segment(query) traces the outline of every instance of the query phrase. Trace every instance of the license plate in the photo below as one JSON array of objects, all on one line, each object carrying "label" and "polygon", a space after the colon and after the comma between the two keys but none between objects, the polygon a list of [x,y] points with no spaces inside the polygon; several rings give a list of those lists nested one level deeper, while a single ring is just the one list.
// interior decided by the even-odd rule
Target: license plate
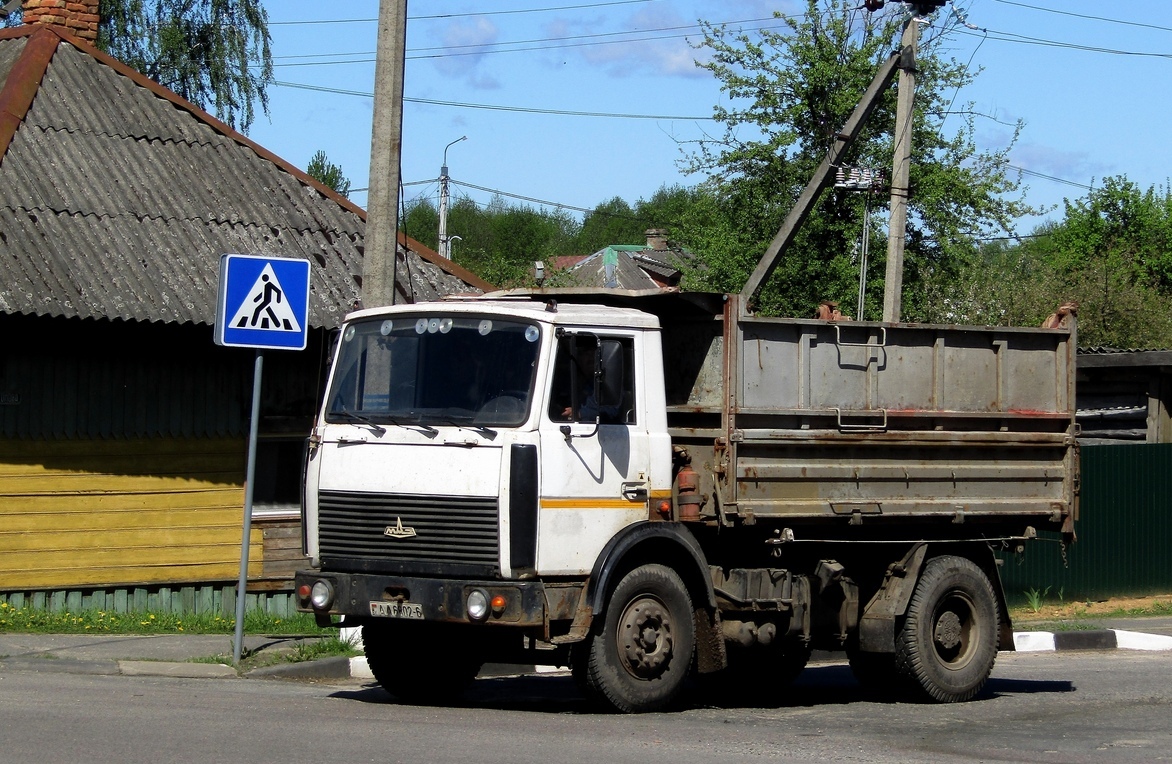
[{"label": "license plate", "polygon": [[423,619],[422,605],[417,603],[400,602],[370,601],[370,616],[409,619]]}]

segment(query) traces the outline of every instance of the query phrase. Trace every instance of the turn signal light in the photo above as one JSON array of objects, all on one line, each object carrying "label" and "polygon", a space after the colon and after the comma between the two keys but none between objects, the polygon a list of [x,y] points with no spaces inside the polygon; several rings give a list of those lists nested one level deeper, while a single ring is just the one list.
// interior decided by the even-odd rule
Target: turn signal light
[{"label": "turn signal light", "polygon": [[499,594],[494,596],[491,601],[491,608],[494,615],[498,617],[503,614],[507,604],[506,598],[502,595]]},{"label": "turn signal light", "polygon": [[657,510],[665,518],[671,515],[672,508],[670,500],[665,499],[658,501]]}]

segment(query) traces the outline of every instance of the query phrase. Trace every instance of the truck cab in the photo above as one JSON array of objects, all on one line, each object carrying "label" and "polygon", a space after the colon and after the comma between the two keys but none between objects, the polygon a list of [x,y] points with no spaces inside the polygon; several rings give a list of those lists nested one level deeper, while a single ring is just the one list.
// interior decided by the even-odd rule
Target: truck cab
[{"label": "truck cab", "polygon": [[[539,641],[548,649],[578,621],[586,583],[604,548],[629,526],[650,521],[654,503],[670,499],[673,467],[665,414],[662,354],[658,318],[634,309],[515,300],[478,299],[360,311],[349,317],[341,332],[325,401],[309,442],[304,508],[307,550],[315,569],[297,576],[303,604],[324,622],[368,623],[367,643],[410,641],[419,632],[459,653],[473,653],[461,677],[484,660],[534,660],[530,647]],[[472,625],[499,627],[471,649],[454,646]],[[535,659],[567,661],[562,651]],[[399,693],[412,690],[390,678]]]}]

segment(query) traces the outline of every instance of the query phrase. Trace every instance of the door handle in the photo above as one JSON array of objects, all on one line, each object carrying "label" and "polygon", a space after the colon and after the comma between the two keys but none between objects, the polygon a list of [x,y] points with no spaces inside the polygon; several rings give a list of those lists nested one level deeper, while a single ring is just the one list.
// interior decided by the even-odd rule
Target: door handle
[{"label": "door handle", "polygon": [[624,499],[631,501],[646,501],[648,497],[648,490],[646,482],[624,482],[621,486],[621,492]]}]

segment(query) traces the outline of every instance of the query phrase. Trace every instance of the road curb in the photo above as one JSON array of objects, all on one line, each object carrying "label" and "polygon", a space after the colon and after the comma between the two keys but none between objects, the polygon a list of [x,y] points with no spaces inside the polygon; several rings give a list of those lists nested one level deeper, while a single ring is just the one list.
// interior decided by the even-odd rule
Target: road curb
[{"label": "road curb", "polygon": [[284,663],[261,667],[246,672],[244,676],[248,678],[275,679],[293,678],[298,679],[340,679],[354,676],[351,664],[353,659],[339,656],[295,663]]},{"label": "road curb", "polygon": [[234,678],[238,676],[236,668],[223,664],[153,661],[117,660],[118,672],[125,676],[157,676],[181,678]]},{"label": "road curb", "polygon": [[1019,652],[1035,652],[1077,650],[1099,650],[1122,649],[1148,651],[1172,651],[1172,636],[1159,635],[1111,629],[1099,630],[1056,632],[1014,632],[1014,649]]}]

